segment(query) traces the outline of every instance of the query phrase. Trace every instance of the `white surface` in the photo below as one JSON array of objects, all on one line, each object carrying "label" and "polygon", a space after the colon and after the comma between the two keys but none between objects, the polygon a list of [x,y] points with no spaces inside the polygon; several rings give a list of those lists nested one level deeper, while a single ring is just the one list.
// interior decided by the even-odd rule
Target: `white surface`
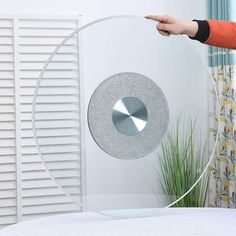
[{"label": "white surface", "polygon": [[168,236],[172,235],[177,236],[193,235],[204,236],[208,236],[212,235],[217,236],[223,236],[227,230],[227,235],[234,235],[236,228],[235,220],[236,218],[236,209],[196,208],[173,208],[171,209],[163,209],[159,215],[154,217],[123,219],[114,219],[90,212],[86,213],[80,213],[63,215],[43,218],[13,225],[0,231],[0,236],[52,236],[60,236],[64,235],[69,236],[87,236],[91,235],[102,236],[121,236],[125,235],[130,236],[152,236],[161,235]]}]

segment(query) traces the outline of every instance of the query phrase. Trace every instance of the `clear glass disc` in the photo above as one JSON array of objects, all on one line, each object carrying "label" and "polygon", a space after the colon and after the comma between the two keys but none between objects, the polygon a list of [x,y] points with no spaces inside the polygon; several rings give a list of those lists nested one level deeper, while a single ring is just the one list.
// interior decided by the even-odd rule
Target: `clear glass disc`
[{"label": "clear glass disc", "polygon": [[[196,185],[206,170],[215,147],[215,143],[209,145],[208,120],[208,84],[211,80],[208,70],[192,47],[183,36],[165,37],[159,34],[155,27],[156,22],[140,17],[133,17],[125,16],[107,18],[82,27],[65,39],[52,54],[44,67],[37,85],[34,98],[33,118],[34,134],[38,149],[46,168],[61,190],[69,197],[89,211],[96,211],[117,216],[141,216],[158,214],[162,208],[175,204]],[[142,158],[125,160],[114,157],[99,147],[89,128],[88,111],[91,98],[98,87],[107,79],[119,73],[136,73],[144,76],[154,82],[161,90],[168,105],[168,127],[154,151],[149,145],[152,141],[152,135],[160,131],[153,129],[148,133],[148,139],[141,137],[137,143],[152,151]],[[119,135],[121,142],[115,146],[122,155],[123,139],[138,138],[143,132],[147,132],[148,123],[154,115],[160,116],[162,110],[150,110],[158,101],[149,98],[146,103],[140,97],[149,96],[146,85],[141,92],[134,86],[128,88],[126,94],[120,90],[121,97],[116,102],[125,98],[136,97],[145,114],[139,114],[146,123],[135,133],[134,129],[128,130],[125,137],[125,128],[119,123],[114,129],[101,131],[101,140],[107,132],[119,132],[118,126],[124,130]],[[182,173],[174,159],[163,159],[163,152],[173,151],[168,138],[175,134],[178,126],[180,149],[192,138],[194,155],[184,158],[196,158],[196,169],[189,165],[189,174],[180,179],[173,180],[174,173],[169,173],[176,164],[176,172]],[[172,179],[173,188],[178,188],[174,194],[168,188],[166,178]],[[110,122],[114,124],[112,109],[104,112],[109,115],[110,110]],[[95,108],[101,113],[101,109],[109,109],[102,103]],[[106,90],[108,98],[114,95],[112,88]],[[139,150],[135,140],[129,150]],[[192,126],[194,129],[193,135],[188,136]],[[114,140],[110,139],[111,145]],[[167,164],[163,165],[165,160]]]}]

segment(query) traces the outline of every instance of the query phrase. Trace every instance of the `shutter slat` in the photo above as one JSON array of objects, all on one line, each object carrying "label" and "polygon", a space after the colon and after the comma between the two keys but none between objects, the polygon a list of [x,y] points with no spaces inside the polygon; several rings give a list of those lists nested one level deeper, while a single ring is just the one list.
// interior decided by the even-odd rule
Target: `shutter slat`
[{"label": "shutter slat", "polygon": [[[49,102],[53,104],[59,104],[57,103],[64,104],[71,103],[73,104],[78,103],[78,99],[77,95],[59,95],[57,96],[41,96],[37,97],[37,104],[48,104]],[[22,96],[21,100],[21,104],[24,105],[32,105],[33,97],[34,96]]]},{"label": "shutter slat", "polygon": [[0,19],[0,27],[5,28],[3,27],[10,28],[8,27],[13,27],[13,23],[11,19]]},{"label": "shutter slat", "polygon": [[16,159],[15,161],[15,157],[13,154],[12,156],[10,155],[8,156],[1,156],[0,159],[0,164],[7,164],[11,163],[11,164],[15,163]]},{"label": "shutter slat", "polygon": [[[32,189],[32,191],[34,191],[33,189],[41,188],[45,188],[45,187],[49,188],[50,187],[54,187],[55,185],[55,183],[51,180],[30,180],[28,181],[24,181],[23,184],[23,189]],[[75,185],[79,186],[79,181],[77,180],[72,180],[74,181],[63,179],[65,180],[61,180],[62,185],[67,186],[75,186]]]},{"label": "shutter slat", "polygon": [[38,214],[54,212],[57,213],[67,211],[75,211],[75,208],[78,208],[76,209],[77,211],[81,208],[79,206],[73,203],[67,203],[69,204],[63,203],[61,204],[56,204],[46,205],[43,207],[39,205],[38,206],[34,206],[24,207],[23,214],[25,215]]},{"label": "shutter slat", "polygon": [[15,224],[16,222],[16,217],[15,215],[11,216],[3,215],[4,216],[0,216],[0,228],[4,226],[5,227],[11,224]]},{"label": "shutter slat", "polygon": [[[14,50],[12,46],[13,45],[0,45],[0,53],[13,53],[14,51],[12,50]],[[5,37],[6,36],[9,36],[10,34],[10,37],[12,32],[7,29],[6,31],[5,29],[6,33]],[[8,35],[7,33],[8,31],[9,33]]]},{"label": "shutter slat", "polygon": [[13,205],[13,207],[9,207],[5,206],[7,207],[1,207],[0,210],[0,216],[5,216],[16,215],[16,209]]},{"label": "shutter slat", "polygon": [[[45,78],[77,78],[78,72],[76,71],[63,71],[63,75],[61,72],[53,71],[47,71],[45,74]],[[21,78],[26,79],[38,78],[40,74],[40,71],[20,71],[20,73],[19,73]],[[48,53],[48,57],[50,54],[51,53]],[[1,73],[0,76],[1,78]]]},{"label": "shutter slat", "polygon": [[52,120],[69,119],[78,119],[78,115],[77,111],[70,111],[64,112],[60,111],[62,112],[49,112],[48,111],[47,116],[46,118],[44,113],[37,113],[35,117],[37,121],[44,120]]},{"label": "shutter slat", "polygon": [[9,198],[5,199],[0,199],[0,209],[3,207],[15,207],[16,205],[16,200],[13,198]]},{"label": "shutter slat", "polygon": [[[0,131],[0,136],[1,138],[0,139],[4,137],[7,139],[11,138],[15,138],[15,131]],[[11,115],[13,114],[8,114]],[[0,116],[1,118],[1,114]]]},{"label": "shutter slat", "polygon": [[[53,87],[56,86],[73,86],[77,87],[78,85],[77,79],[75,78],[69,78],[63,79],[65,78],[60,79],[56,78],[49,78],[51,79],[47,79],[43,82],[43,86]],[[21,82],[21,87],[35,87],[37,82],[37,80],[32,80],[22,79]]]},{"label": "shutter slat", "polygon": [[[0,65],[0,70],[7,71],[13,71],[14,70],[14,66],[12,62],[1,62]],[[1,48],[1,43],[0,46]],[[2,87],[4,87],[3,85]]]},{"label": "shutter slat", "polygon": [[[2,121],[4,122],[0,122],[0,130],[14,130],[15,128],[15,124],[12,122]],[[1,109],[1,105],[0,107]]]},{"label": "shutter slat", "polygon": [[15,164],[1,164],[0,167],[0,173],[13,172],[15,172],[16,168]]},{"label": "shutter slat", "polygon": [[[59,163],[55,161],[56,162],[51,163],[47,163],[47,166],[52,168],[56,170],[61,169],[77,169],[79,168],[79,164],[75,161],[70,161],[59,162]],[[38,171],[45,170],[45,167],[41,164],[43,163],[30,163],[28,164],[23,164],[22,166],[22,170],[23,172],[30,171]]]},{"label": "shutter slat", "polygon": [[[8,114],[10,113],[6,114],[8,113],[3,114],[5,113],[0,113],[0,120],[4,122],[5,121],[10,121],[10,122],[14,121],[14,114]],[[2,137],[4,137],[3,135]]]},{"label": "shutter slat", "polygon": [[[33,191],[30,189],[24,189],[23,196],[25,198],[31,198],[29,197],[39,198],[45,196],[51,196],[53,199],[53,197],[59,195],[63,195],[64,197],[64,193],[62,193],[60,189],[58,189],[55,185],[54,187],[46,188],[42,188],[34,189],[34,191]],[[69,190],[71,192],[69,193],[79,194],[78,190],[79,189],[72,186]]]},{"label": "shutter slat", "polygon": [[[69,170],[65,170],[51,171],[52,176],[56,178],[78,178],[80,177],[79,173],[77,169],[67,169]],[[22,174],[22,178],[23,180],[44,179],[48,179],[48,173],[43,170],[41,171],[34,171],[33,177],[32,175],[32,171],[30,172],[23,172]]]},{"label": "shutter slat", "polygon": [[2,199],[15,198],[16,194],[16,190],[0,190],[0,199]]},{"label": "shutter slat", "polygon": [[[20,45],[23,46],[30,46],[34,45],[36,46],[40,45],[41,46],[45,45],[48,46],[52,46],[57,47],[61,42],[60,38],[51,38],[49,42],[48,38],[41,38],[37,40],[37,45],[34,38],[26,37],[22,37],[21,40]],[[67,45],[71,45],[76,44],[77,37],[74,37],[73,38],[67,41]],[[48,59],[47,57],[44,61]]]},{"label": "shutter slat", "polygon": [[41,197],[40,203],[36,198],[31,198],[23,199],[23,205],[26,206],[38,206],[42,205],[44,207],[45,205],[60,204],[67,203],[71,203],[71,199],[63,197],[65,196],[54,196],[53,198],[49,196]]},{"label": "shutter slat", "polygon": [[[22,62],[43,62],[47,61],[48,57],[49,57],[47,52],[46,54],[41,53],[35,54],[37,55],[31,54],[21,53],[19,56],[19,61]],[[77,60],[77,55],[72,53],[68,53],[66,54],[60,54],[56,56],[57,57],[51,60],[54,61],[62,61],[60,62],[66,61],[70,61]],[[44,39],[45,43],[41,40],[41,44],[48,44],[48,39]],[[57,45],[60,43],[61,43],[61,39],[54,39],[55,43],[58,42],[59,42]],[[27,40],[31,42],[35,43],[35,40],[27,38],[24,40]]]},{"label": "shutter slat", "polygon": [[8,190],[14,190],[16,188],[16,184],[15,181],[3,181],[5,182],[1,182],[0,186],[0,190],[5,190],[3,191]]},{"label": "shutter slat", "polygon": [[[78,155],[74,153],[71,153],[69,156],[67,153],[63,153],[55,154],[57,153],[53,153],[49,154],[44,154],[44,159],[48,160],[45,162],[53,162],[57,161],[58,162],[69,161],[73,161],[78,160]],[[38,154],[32,155],[34,154],[29,154],[27,155],[23,155],[22,159],[22,163],[40,163],[42,162],[41,158]]]},{"label": "shutter slat", "polygon": [[[28,37],[26,36],[35,37],[41,37],[45,36],[48,37],[53,36],[51,37],[59,36],[66,37],[70,34],[72,30],[70,28],[68,29],[63,29],[58,28],[48,29],[47,28],[40,30],[38,30],[34,28],[24,28],[19,30],[19,35],[21,36]],[[7,30],[6,32],[8,32]]]},{"label": "shutter slat", "polygon": [[[14,63],[14,56],[13,54],[5,53],[1,53],[0,60],[0,62],[10,62]],[[11,43],[13,40],[13,38],[12,37],[8,38],[4,37],[5,38],[1,38],[1,37],[0,35],[0,40],[4,39],[3,40],[6,42],[10,40]],[[11,79],[13,79],[12,77]]]},{"label": "shutter slat", "polygon": [[[0,91],[1,96],[14,96],[14,89],[12,88],[2,88],[1,86]],[[2,111],[1,113],[3,113]]]},{"label": "shutter slat", "polygon": [[[11,173],[8,172],[10,171],[5,170],[7,171],[1,172],[0,173],[0,185],[2,181],[9,181],[16,180],[16,176],[15,171]],[[0,167],[1,169],[1,164]]]},{"label": "shutter slat", "polygon": [[8,36],[10,37],[2,37],[0,34],[0,41],[2,45],[13,45],[13,37]]},{"label": "shutter slat", "polygon": [[[40,129],[42,130],[37,130],[36,133],[39,138],[42,137],[50,137],[67,136],[74,136],[78,135],[78,130],[70,128],[62,128],[58,129],[44,130]],[[26,131],[22,132],[25,134],[28,132]]]},{"label": "shutter slat", "polygon": [[64,28],[72,30],[76,28],[77,22],[78,21],[72,21],[54,20],[31,20],[21,19],[20,22],[21,23],[20,26],[21,30],[23,28],[34,28],[38,29],[51,28],[55,28],[60,29],[60,28],[64,29]]},{"label": "shutter slat", "polygon": [[[0,79],[14,79],[14,72],[12,71],[0,71]],[[1,55],[1,51],[0,53]]]},{"label": "shutter slat", "polygon": [[[66,137],[58,137],[57,139],[53,138],[40,138],[40,144],[41,146],[54,145],[60,145],[65,144],[63,145],[71,144],[75,144],[79,145],[79,141],[77,136],[70,136]],[[25,138],[22,143],[22,147],[32,146],[36,145],[35,144],[34,140],[29,138]],[[0,142],[1,144],[1,139]]]}]

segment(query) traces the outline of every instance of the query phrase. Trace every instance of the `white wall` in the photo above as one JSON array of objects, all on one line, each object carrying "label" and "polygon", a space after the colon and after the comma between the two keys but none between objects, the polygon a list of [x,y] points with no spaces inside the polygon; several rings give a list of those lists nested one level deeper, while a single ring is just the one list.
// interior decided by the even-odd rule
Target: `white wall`
[{"label": "white wall", "polygon": [[0,9],[1,13],[26,13],[33,14],[38,13],[61,14],[82,14],[84,17],[84,23],[102,17],[106,16],[122,14],[126,14],[143,15],[152,13],[153,14],[173,14],[187,19],[198,18],[205,18],[206,8],[206,1],[204,0],[157,0],[7,0],[0,0]]},{"label": "white wall", "polygon": [[[6,0],[0,0],[0,13],[36,14],[79,14],[83,15],[83,23],[85,24],[96,19],[113,15],[135,15],[158,14],[165,14],[174,15],[181,18],[190,20],[195,19],[206,19],[206,0],[132,0]],[[195,42],[198,51],[203,58],[205,58],[206,52],[206,47],[202,46]]]}]

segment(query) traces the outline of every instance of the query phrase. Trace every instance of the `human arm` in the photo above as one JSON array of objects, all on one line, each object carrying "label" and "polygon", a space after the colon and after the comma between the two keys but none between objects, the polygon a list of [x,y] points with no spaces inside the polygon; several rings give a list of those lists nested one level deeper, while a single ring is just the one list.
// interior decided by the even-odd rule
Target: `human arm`
[{"label": "human arm", "polygon": [[164,30],[172,34],[176,35],[180,34],[184,34],[188,35],[192,39],[197,40],[205,44],[225,48],[236,49],[236,22],[219,20],[203,20],[185,21],[169,16],[148,16],[145,18],[158,21],[157,28],[159,30]]}]

